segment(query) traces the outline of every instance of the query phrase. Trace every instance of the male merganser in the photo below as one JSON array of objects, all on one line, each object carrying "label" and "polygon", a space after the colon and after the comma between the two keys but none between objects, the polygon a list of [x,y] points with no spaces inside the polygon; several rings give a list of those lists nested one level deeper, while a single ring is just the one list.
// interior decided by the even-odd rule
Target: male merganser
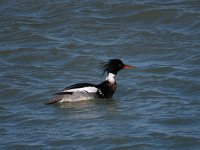
[{"label": "male merganser", "polygon": [[47,102],[47,104],[59,103],[68,102],[72,102],[84,100],[99,98],[104,99],[111,98],[113,95],[117,87],[116,81],[115,79],[115,75],[117,75],[118,71],[122,70],[123,69],[128,69],[135,68],[135,66],[133,66],[125,65],[121,60],[117,59],[111,59],[110,61],[103,66],[103,71],[107,73],[106,80],[98,84],[83,83],[75,84],[65,88],[63,91],[56,93],[56,96],[52,99]]}]

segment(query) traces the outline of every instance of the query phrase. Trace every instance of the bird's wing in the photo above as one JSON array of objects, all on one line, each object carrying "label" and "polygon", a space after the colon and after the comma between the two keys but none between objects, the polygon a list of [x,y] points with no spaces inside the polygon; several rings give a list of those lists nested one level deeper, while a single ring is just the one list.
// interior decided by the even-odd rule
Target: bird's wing
[{"label": "bird's wing", "polygon": [[57,95],[72,94],[74,93],[72,92],[81,92],[92,93],[96,93],[98,90],[97,86],[93,84],[87,83],[78,83],[80,84],[75,84],[65,88],[63,91],[56,93]]}]

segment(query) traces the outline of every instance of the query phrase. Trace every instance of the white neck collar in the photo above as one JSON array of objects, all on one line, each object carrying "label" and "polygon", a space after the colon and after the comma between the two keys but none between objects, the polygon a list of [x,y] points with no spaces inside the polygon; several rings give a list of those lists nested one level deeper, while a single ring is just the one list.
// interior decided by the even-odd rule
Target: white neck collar
[{"label": "white neck collar", "polygon": [[108,73],[107,77],[106,78],[107,82],[108,80],[109,82],[114,84],[115,82],[115,75],[112,73]]}]

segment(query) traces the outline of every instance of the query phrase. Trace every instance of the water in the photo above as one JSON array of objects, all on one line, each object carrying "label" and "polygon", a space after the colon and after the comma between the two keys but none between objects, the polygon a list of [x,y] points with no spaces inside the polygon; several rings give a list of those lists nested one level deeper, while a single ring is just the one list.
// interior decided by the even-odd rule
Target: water
[{"label": "water", "polygon": [[[200,2],[196,0],[188,0],[160,1],[152,0],[138,1],[124,1],[118,0],[98,1],[28,1],[0,0],[0,106],[0,149],[100,149],[129,149],[148,150],[163,149],[196,150],[200,149],[200,53]],[[58,91],[69,85],[80,82],[100,83],[103,79],[99,65],[111,58],[119,58],[129,65],[135,65],[138,69],[120,71],[117,78],[118,88],[112,100],[92,100],[74,103],[47,106],[43,104]]]}]

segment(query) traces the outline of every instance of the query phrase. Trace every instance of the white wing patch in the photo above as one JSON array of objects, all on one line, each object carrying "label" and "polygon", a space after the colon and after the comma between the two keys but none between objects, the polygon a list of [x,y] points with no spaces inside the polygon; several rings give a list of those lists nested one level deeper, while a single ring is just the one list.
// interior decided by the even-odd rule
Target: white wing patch
[{"label": "white wing patch", "polygon": [[99,90],[95,87],[85,87],[81,88],[77,88],[73,89],[65,90],[62,92],[82,92],[91,93],[95,93]]}]

